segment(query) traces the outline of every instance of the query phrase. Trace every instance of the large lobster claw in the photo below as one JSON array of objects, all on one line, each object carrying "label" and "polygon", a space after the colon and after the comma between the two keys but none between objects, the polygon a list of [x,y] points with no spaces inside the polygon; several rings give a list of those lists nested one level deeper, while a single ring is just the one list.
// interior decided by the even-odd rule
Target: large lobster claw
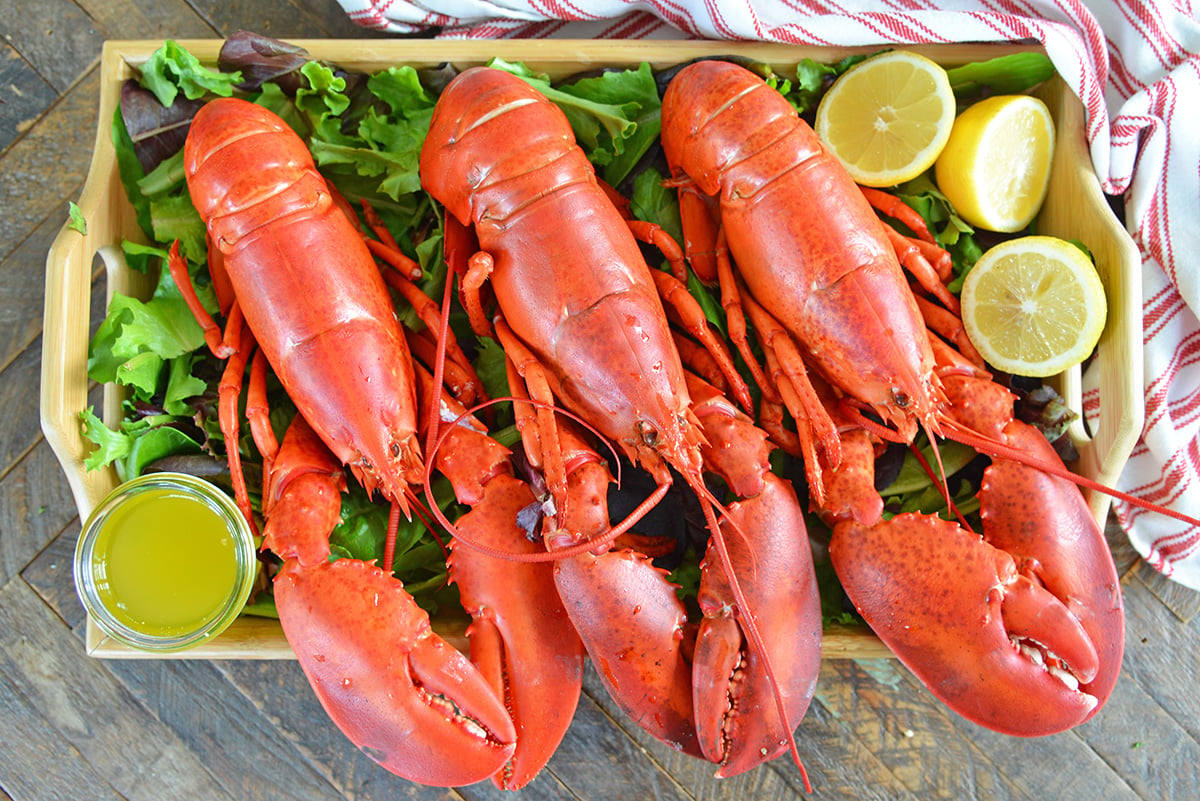
[{"label": "large lobster claw", "polygon": [[275,579],[275,594],[284,631],[320,701],[332,720],[363,752],[390,771],[412,781],[435,786],[458,786],[480,781],[499,771],[513,753],[516,735],[510,717],[484,678],[464,656],[431,629],[428,617],[398,582],[379,568],[359,561],[345,559],[308,568],[292,561]]},{"label": "large lobster claw", "polygon": [[[457,520],[448,565],[451,579],[459,588],[462,605],[473,619],[467,630],[471,662],[484,674],[497,698],[503,698],[518,736],[512,759],[491,777],[499,789],[518,790],[532,780],[552,756],[572,721],[581,692],[584,648],[556,591],[553,565],[546,561],[507,560],[487,554],[477,546],[502,553],[545,555],[543,544],[528,537],[536,529],[538,504],[530,485],[512,475],[511,452],[490,437],[472,416],[454,399],[443,394],[441,402],[445,441],[436,454],[437,469],[452,482],[458,501],[472,508]],[[417,370],[427,393],[431,386],[430,375]]]},{"label": "large lobster claw", "polygon": [[[980,494],[983,537],[969,532],[949,521],[912,514],[866,525],[849,519],[836,524],[829,554],[845,589],[872,628],[932,693],[961,715],[993,730],[1017,736],[1041,736],[1064,731],[1089,719],[1111,695],[1123,654],[1124,622],[1118,578],[1103,537],[1078,489],[1070,482],[1003,459],[996,459],[986,471]],[[1043,459],[1057,458],[1042,434],[1017,420],[1002,427],[1006,443]]]},{"label": "large lobster claw", "polygon": [[[688,385],[698,419],[709,443],[701,448],[706,467],[722,477],[741,500],[730,505],[720,531],[748,608],[741,608],[717,559],[715,537],[709,541],[698,598],[704,616],[696,642],[693,675],[697,734],[706,758],[721,765],[717,777],[735,776],[783,753],[788,747],[788,733],[800,723],[814,694],[819,670],[822,626],[819,597],[803,513],[791,485],[769,471],[767,435],[711,386],[688,374]],[[751,638],[744,617],[752,613],[766,653]],[[780,705],[788,715],[786,728],[780,718]]]},{"label": "large lobster claw", "polygon": [[1083,721],[1099,702],[1065,669],[1049,669],[1040,649],[1053,654],[1080,654],[1091,663],[1081,666],[1084,672],[1095,672],[1095,649],[1062,603],[1018,573],[1013,558],[951,522],[912,513],[866,527],[852,522],[838,525],[830,553],[842,582],[856,588],[852,596],[856,605],[878,635],[933,694],[964,717],[999,732],[1018,735],[1047,734],[1067,729]]},{"label": "large lobster claw", "polygon": [[478,670],[464,656],[432,630],[427,613],[418,606],[399,581],[375,565],[352,559],[329,560],[328,533],[336,522],[340,503],[341,467],[299,415],[286,434],[277,458],[264,537],[265,545],[286,561],[275,579],[275,598],[283,630],[320,702],[331,719],[363,752],[392,772],[413,781],[436,786],[464,785],[486,779],[504,766],[513,753],[516,734],[507,711]]}]

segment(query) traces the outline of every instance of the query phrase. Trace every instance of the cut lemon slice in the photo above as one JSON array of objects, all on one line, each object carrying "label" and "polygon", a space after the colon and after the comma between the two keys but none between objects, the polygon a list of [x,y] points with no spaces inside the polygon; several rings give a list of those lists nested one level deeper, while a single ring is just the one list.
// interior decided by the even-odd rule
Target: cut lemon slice
[{"label": "cut lemon slice", "polygon": [[982,100],[962,112],[954,122],[950,136],[935,165],[935,177],[939,188],[962,218],[974,226],[997,232],[1014,232],[1025,228],[1039,211],[1048,187],[1055,140],[1054,122],[1045,104],[1033,97],[1022,95],[1004,95]]},{"label": "cut lemon slice", "polygon": [[997,369],[1019,376],[1042,377],[1054,375],[1082,362],[1094,349],[1104,329],[1107,305],[1103,285],[1091,261],[1081,249],[1061,239],[1045,236],[1030,236],[1007,241],[988,250],[967,274],[961,293],[961,315],[966,333],[984,359]]},{"label": "cut lemon slice", "polygon": [[906,51],[892,51],[866,59],[848,70],[835,81],[818,106],[815,130],[819,138],[859,184],[877,187],[891,186],[916,177],[933,165],[949,137],[955,114],[955,99],[944,69],[928,58]]}]

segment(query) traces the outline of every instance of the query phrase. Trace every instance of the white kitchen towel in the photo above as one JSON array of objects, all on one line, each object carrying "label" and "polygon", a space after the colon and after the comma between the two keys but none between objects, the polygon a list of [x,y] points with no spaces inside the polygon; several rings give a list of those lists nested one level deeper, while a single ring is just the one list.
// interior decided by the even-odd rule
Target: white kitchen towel
[{"label": "white kitchen towel", "polygon": [[[759,40],[821,45],[852,45],[1037,40],[1084,105],[1093,166],[1106,193],[1124,196],[1127,225],[1143,257],[1145,428],[1118,483],[1121,490],[1200,518],[1200,232],[1200,136],[1195,123],[1200,102],[1200,23],[1188,0],[991,0],[825,2],[821,0],[652,0],[580,2],[569,0],[338,0],[352,20],[366,27],[404,34],[439,27],[438,36],[453,38],[575,37],[580,38],[691,38]],[[1113,508],[1136,550],[1160,572],[1187,586],[1200,591],[1200,529],[1116,500]],[[1095,411],[1099,402],[1095,391],[1085,396],[1085,411]]]}]

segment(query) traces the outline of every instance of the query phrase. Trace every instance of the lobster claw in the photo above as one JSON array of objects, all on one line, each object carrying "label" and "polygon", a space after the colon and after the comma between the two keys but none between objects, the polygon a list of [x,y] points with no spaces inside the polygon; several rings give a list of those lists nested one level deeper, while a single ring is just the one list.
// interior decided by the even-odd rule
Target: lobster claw
[{"label": "lobster claw", "polygon": [[[484,674],[496,697],[505,699],[519,740],[511,761],[493,775],[493,782],[501,789],[518,790],[532,780],[550,759],[571,724],[581,691],[584,649],[558,597],[553,578],[553,566],[546,562],[509,562],[463,547],[456,537],[448,563],[453,580],[459,587],[463,606],[474,618],[467,630],[471,662]],[[527,484],[509,475],[499,475],[487,484],[482,502],[456,522],[460,536],[467,531],[474,541],[492,543],[494,547],[527,553],[544,552],[542,547],[526,539],[515,522],[535,499]]]},{"label": "lobster claw", "polygon": [[428,617],[397,580],[376,566],[358,560],[343,559],[308,568],[289,561],[275,580],[275,594],[283,628],[305,674],[330,718],[360,750],[391,772],[415,782],[436,786],[458,786],[484,780],[501,769],[514,753],[516,734],[508,713],[478,670],[456,649],[432,631]]},{"label": "lobster claw", "polygon": [[[706,467],[721,477],[741,500],[729,505],[720,526],[721,537],[746,605],[739,603],[717,553],[718,537],[711,538],[704,562],[698,600],[704,616],[696,642],[692,677],[697,735],[705,757],[721,766],[715,776],[730,777],[751,769],[783,753],[789,746],[789,735],[804,716],[814,693],[820,664],[821,622],[819,595],[802,509],[790,484],[769,471],[767,435],[711,386],[689,374],[688,387],[708,444],[701,448]],[[759,639],[753,638],[745,616],[752,615]],[[786,713],[786,725],[781,719],[781,707]]]},{"label": "lobster claw", "polygon": [[[698,601],[704,614],[696,642],[692,675],[697,736],[706,759],[721,765],[715,775],[721,779],[740,774],[784,753],[789,748],[788,733],[800,723],[815,691],[820,659],[821,623],[817,587],[800,507],[789,485],[767,472],[762,490],[751,501],[732,504],[721,527],[731,561],[736,567],[751,613],[738,609],[726,576],[717,564],[711,543],[702,577]],[[768,653],[769,664],[747,633],[742,615],[752,613]],[[787,725],[782,724],[770,672],[787,713]]]},{"label": "lobster claw", "polygon": [[1061,602],[1038,584],[1023,575],[1017,575],[1015,581],[1006,588],[1001,609],[1005,629],[1012,640],[1038,643],[1042,649],[1027,647],[1027,655],[1036,662],[1042,658],[1041,654],[1046,651],[1057,654],[1063,662],[1072,668],[1069,672],[1049,666],[1052,671],[1057,670],[1060,679],[1069,684],[1089,684],[1099,671],[1099,659],[1094,645],[1079,621]]},{"label": "lobster claw", "polygon": [[282,629],[317,697],[330,718],[357,747],[388,770],[409,780],[436,786],[465,785],[490,777],[506,764],[514,752],[516,733],[509,714],[479,671],[465,657],[432,630],[428,614],[420,608],[398,580],[375,565],[355,559],[330,560],[328,534],[338,520],[343,470],[300,415],[288,428],[278,455],[265,502],[268,512],[263,544],[286,561],[274,580],[274,595]]},{"label": "lobster claw", "polygon": [[687,659],[689,629],[686,610],[662,570],[653,566],[647,557],[631,550],[612,551],[599,556],[587,553],[561,560],[555,564],[555,579],[573,622],[581,633],[598,674],[613,700],[640,726],[659,740],[684,754],[701,757],[701,750],[696,740],[691,687],[692,668]]},{"label": "lobster claw", "polygon": [[1088,690],[1098,670],[1097,649],[1078,619],[1060,600],[1019,571],[1013,557],[952,522],[916,514],[904,514],[868,527],[852,521],[837,524],[829,552],[836,571],[865,619],[905,665],[943,702],[966,718],[1001,733],[1036,737],[1065,730],[1085,721],[1103,700]]}]

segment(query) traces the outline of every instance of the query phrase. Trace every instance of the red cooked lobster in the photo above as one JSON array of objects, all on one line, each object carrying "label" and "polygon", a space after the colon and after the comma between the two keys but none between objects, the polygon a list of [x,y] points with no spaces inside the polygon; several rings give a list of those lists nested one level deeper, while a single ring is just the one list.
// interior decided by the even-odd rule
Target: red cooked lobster
[{"label": "red cooked lobster", "polygon": [[[763,392],[792,411],[807,467],[813,504],[834,527],[831,556],[847,594],[884,642],[951,708],[984,726],[1025,736],[1051,734],[1081,723],[1097,712],[1113,690],[1123,655],[1124,621],[1120,590],[1110,551],[1077,486],[1042,471],[1067,472],[1040,434],[1012,418],[1012,398],[980,368],[929,333],[922,309],[958,310],[922,247],[910,244],[879,219],[860,190],[784,98],[753,73],[728,62],[706,61],[687,66],[673,78],[664,96],[662,142],[685,206],[701,220],[714,208],[719,235],[708,236],[724,295],[750,318],[767,355]],[[919,427],[1000,455],[989,469],[982,490],[983,537],[937,519],[908,514],[885,521],[873,485],[873,436],[910,442]],[[943,304],[915,299],[896,253],[897,244],[921,285]]]},{"label": "red cooked lobster", "polygon": [[[563,113],[521,79],[500,70],[476,67],[457,76],[439,98],[421,157],[422,185],[446,207],[447,228],[472,227],[479,248],[461,263],[463,300],[479,334],[494,334],[506,350],[514,393],[527,391],[536,407],[524,425],[526,448],[545,471],[553,506],[544,527],[547,546],[556,553],[556,586],[612,698],[639,724],[675,749],[721,764],[718,776],[742,772],[784,752],[811,699],[819,665],[820,615],[812,564],[800,507],[791,488],[767,470],[765,435],[714,390],[690,388],[660,295],[677,298],[675,311],[702,341],[710,337],[685,293],[672,292],[671,275],[648,268],[631,228],[597,180]],[[705,615],[697,634],[665,577],[637,552],[606,550],[614,533],[603,504],[610,473],[554,408],[566,409],[650,471],[664,492],[671,479],[668,467],[676,469],[706,507],[711,539],[702,592]],[[716,505],[703,480],[705,469],[723,475],[739,501],[717,520]],[[494,314],[489,318],[483,286],[494,295]],[[657,231],[634,225],[643,237],[657,239]]]},{"label": "red cooked lobster", "polygon": [[[189,192],[208,228],[210,264],[227,321],[224,337],[198,302],[176,248],[169,265],[216,353],[229,358],[220,388],[220,417],[239,505],[254,525],[238,451],[238,403],[247,364],[251,364],[246,410],[264,465],[264,545],[285,561],[274,582],[276,603],[285,635],[329,716],[360,749],[389,770],[413,781],[440,786],[469,784],[492,776],[498,786],[515,789],[529,781],[550,757],[570,722],[581,686],[583,650],[557,597],[549,564],[518,565],[455,548],[449,570],[474,621],[469,629],[471,662],[431,629],[429,618],[389,569],[354,559],[330,560],[329,533],[338,520],[345,465],[369,493],[378,490],[393,506],[393,516],[418,504],[425,471],[418,440],[418,369],[386,284],[402,284],[393,274],[385,282],[364,238],[315,167],[306,146],[275,114],[241,99],[217,99],[204,106],[192,123],[184,149]],[[494,443],[478,425],[457,424],[437,463],[471,511],[458,524],[473,535],[512,552],[524,539],[515,513],[534,500],[528,486],[513,477],[507,450]],[[265,378],[268,363],[299,411],[279,446],[267,418]],[[449,411],[455,402],[427,381],[422,403]],[[446,411],[436,426],[448,426],[459,414]]]}]

